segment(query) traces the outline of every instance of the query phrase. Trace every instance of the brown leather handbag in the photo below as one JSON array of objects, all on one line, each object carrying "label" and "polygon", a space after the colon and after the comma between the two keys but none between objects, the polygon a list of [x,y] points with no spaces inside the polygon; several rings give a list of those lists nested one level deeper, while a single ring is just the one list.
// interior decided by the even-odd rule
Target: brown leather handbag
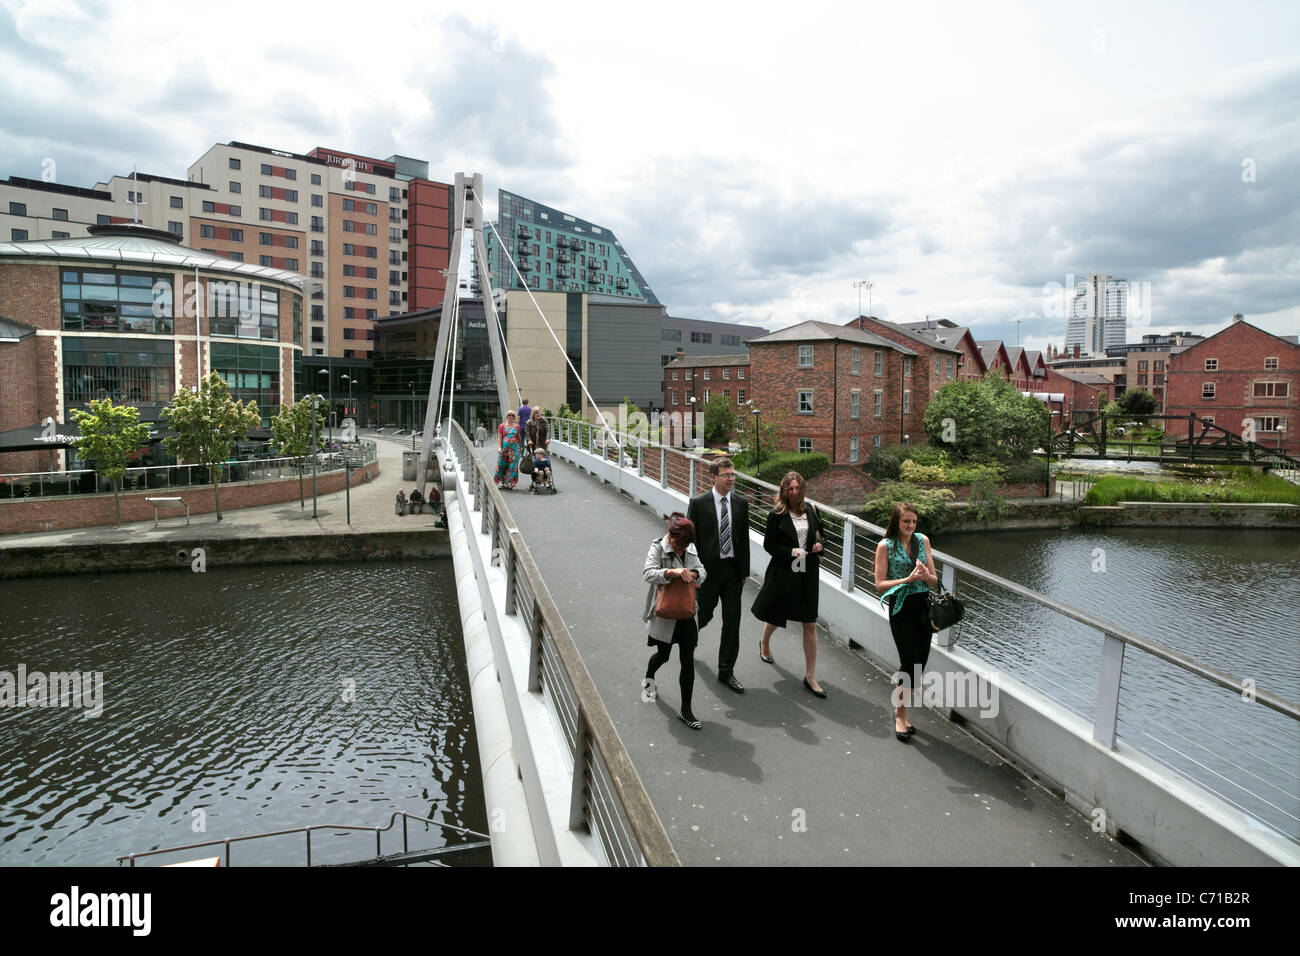
[{"label": "brown leather handbag", "polygon": [[655,601],[654,616],[665,619],[680,620],[693,617],[695,612],[695,582],[688,582],[677,576],[667,584],[659,586]]}]

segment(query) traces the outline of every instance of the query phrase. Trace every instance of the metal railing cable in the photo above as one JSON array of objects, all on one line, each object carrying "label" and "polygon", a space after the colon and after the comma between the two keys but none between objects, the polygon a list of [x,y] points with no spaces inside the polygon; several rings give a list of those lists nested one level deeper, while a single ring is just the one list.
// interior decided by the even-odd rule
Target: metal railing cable
[{"label": "metal railing cable", "polygon": [[[1224,688],[1291,721],[1300,720],[1300,707],[1295,702],[1169,647],[935,549],[934,560],[946,588],[968,600],[967,617],[959,626],[963,641],[984,637],[995,643],[999,621],[1015,620],[1011,612],[1031,608],[1036,624],[1054,631],[1079,627],[1101,637],[1101,654],[1091,652],[1090,663],[1068,671],[1040,657],[1028,663],[1017,677],[1039,688],[1070,710],[1092,722],[1094,740],[1113,750],[1118,736],[1122,679],[1150,659],[1173,667],[1181,676]],[[822,569],[840,579],[842,588],[874,597],[874,548],[885,529],[835,508],[816,504],[828,527]],[[707,460],[691,451],[652,442],[647,437],[615,433],[613,444],[634,447],[638,474],[658,474],[660,486],[691,496],[707,488]],[[777,488],[749,475],[737,475],[736,491],[751,503],[751,528],[761,532]],[[571,419],[552,422],[558,440],[609,461],[605,444],[595,442],[596,425]],[[1216,776],[1211,768],[1193,773],[1171,768],[1211,790]],[[1126,734],[1125,739],[1157,760],[1147,743]],[[1144,654],[1125,663],[1125,648]],[[1141,694],[1130,687],[1127,699],[1141,701]],[[1300,833],[1286,833],[1290,840],[1300,840]],[[1294,754],[1263,740],[1292,758]],[[1090,683],[1095,693],[1080,692]],[[1280,813],[1293,817],[1284,807]]]},{"label": "metal railing cable", "polygon": [[481,533],[490,534],[494,564],[499,560],[506,577],[505,614],[517,617],[530,640],[527,688],[550,704],[573,762],[569,828],[584,828],[595,837],[608,861],[615,865],[680,866],[680,862],[540,572],[485,464],[473,452],[472,443],[459,424],[452,422],[448,433],[452,449],[464,476],[464,485],[473,497],[473,510],[482,512]]}]

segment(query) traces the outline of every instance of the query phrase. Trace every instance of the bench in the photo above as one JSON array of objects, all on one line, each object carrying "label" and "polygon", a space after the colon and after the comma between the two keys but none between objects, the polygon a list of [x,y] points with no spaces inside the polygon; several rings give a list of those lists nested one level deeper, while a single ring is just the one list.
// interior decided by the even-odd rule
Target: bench
[{"label": "bench", "polygon": [[190,508],[187,502],[181,497],[177,496],[173,497],[146,497],[146,501],[150,503],[154,506],[155,520],[154,527],[158,527],[158,508],[159,504],[178,503],[184,506],[186,513],[186,525],[190,526]]}]

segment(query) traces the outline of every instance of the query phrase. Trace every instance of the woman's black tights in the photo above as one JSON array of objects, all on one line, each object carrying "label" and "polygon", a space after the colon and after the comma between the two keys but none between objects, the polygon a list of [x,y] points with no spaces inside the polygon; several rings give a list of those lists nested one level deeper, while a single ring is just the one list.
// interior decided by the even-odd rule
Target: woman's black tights
[{"label": "woman's black tights", "polygon": [[[680,668],[679,681],[682,715],[693,719],[691,704],[694,680],[693,654],[695,649],[678,643]],[[657,643],[655,652],[648,662],[646,677],[653,679],[659,668],[669,660],[672,647],[670,644]]]}]

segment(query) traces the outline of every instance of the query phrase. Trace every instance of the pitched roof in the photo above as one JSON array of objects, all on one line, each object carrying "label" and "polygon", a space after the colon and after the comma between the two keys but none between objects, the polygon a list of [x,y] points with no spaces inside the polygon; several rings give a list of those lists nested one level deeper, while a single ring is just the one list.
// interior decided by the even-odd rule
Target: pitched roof
[{"label": "pitched roof", "polygon": [[906,355],[916,355],[917,353],[897,343],[876,335],[854,328],[809,320],[775,332],[749,340],[747,344],[775,344],[789,342],[808,343],[816,341],[830,341],[837,340],[878,347],[892,348]]},{"label": "pitched roof", "polygon": [[866,319],[890,328],[915,342],[928,348],[946,351],[960,352],[961,350],[940,341],[936,337],[916,332],[897,323],[892,323],[871,317],[859,316],[845,325],[857,328],[855,324],[861,319]]},{"label": "pitched roof", "polygon": [[16,342],[36,333],[36,328],[0,316],[0,342]]},{"label": "pitched roof", "polygon": [[1099,374],[1094,372],[1075,370],[1065,371],[1053,369],[1053,372],[1057,375],[1082,384],[1090,385],[1109,385],[1113,384],[1111,380]]},{"label": "pitched roof", "polygon": [[979,350],[987,368],[992,369],[999,350],[1005,351],[1005,348],[1000,340],[977,340],[976,344]]}]

